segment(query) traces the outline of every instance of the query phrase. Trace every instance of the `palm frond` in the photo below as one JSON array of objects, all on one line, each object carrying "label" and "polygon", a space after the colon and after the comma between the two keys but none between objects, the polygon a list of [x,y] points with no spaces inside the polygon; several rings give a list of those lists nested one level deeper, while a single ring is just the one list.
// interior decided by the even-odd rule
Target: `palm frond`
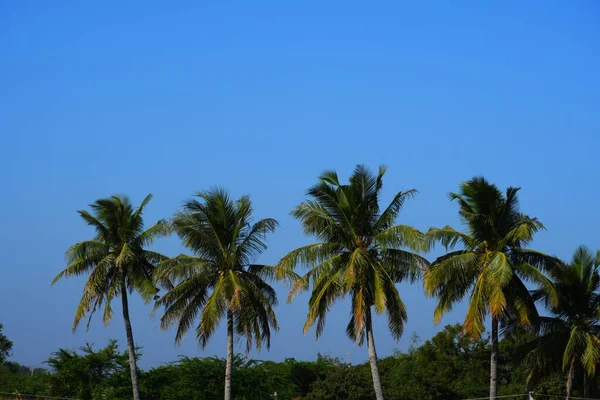
[{"label": "palm frond", "polygon": [[500,246],[522,246],[532,241],[535,234],[540,231],[545,229],[544,225],[536,218],[531,218],[527,216],[519,215],[519,220],[515,222],[515,224],[501,240]]},{"label": "palm frond", "polygon": [[240,236],[242,240],[237,244],[236,251],[236,258],[244,265],[252,263],[256,258],[266,250],[267,246],[265,239],[266,235],[275,231],[278,224],[275,219],[268,218],[259,221],[251,227],[249,231]]},{"label": "palm frond", "polygon": [[587,333],[585,336],[586,345],[582,357],[582,363],[586,371],[589,376],[594,376],[596,373],[596,368],[600,361],[600,339],[596,336],[592,334]]},{"label": "palm frond", "polygon": [[475,283],[469,302],[466,316],[463,327],[464,331],[475,338],[479,338],[481,334],[485,329],[484,324],[484,320],[488,308],[486,302],[486,279],[485,274],[481,273]]},{"label": "palm frond", "polygon": [[266,281],[282,281],[287,282],[292,284],[301,279],[300,275],[291,270],[279,268],[276,266],[270,266],[264,265],[252,264],[248,266],[248,272]]},{"label": "palm frond", "polygon": [[298,248],[290,252],[281,259],[277,265],[278,270],[279,269],[283,271],[281,272],[293,270],[298,265],[306,267],[310,267],[336,255],[343,248],[339,245],[334,243],[315,243]]},{"label": "palm frond", "polygon": [[412,190],[398,192],[393,199],[386,209],[382,212],[374,226],[374,231],[379,232],[385,230],[393,225],[397,218],[406,200],[407,200],[413,197],[418,193],[415,189],[410,189]]},{"label": "palm frond", "polygon": [[391,248],[407,248],[417,252],[426,251],[430,250],[430,242],[425,234],[414,228],[406,225],[395,225],[387,228],[378,233],[375,237],[376,242],[382,249]]},{"label": "palm frond", "polygon": [[143,246],[148,246],[154,243],[155,239],[162,237],[167,236],[172,233],[172,227],[169,221],[165,220],[159,220],[156,224],[142,232],[139,236],[139,240]]},{"label": "palm frond", "polygon": [[460,244],[467,249],[474,249],[474,240],[468,235],[458,231],[448,225],[443,228],[430,228],[426,234],[426,238],[433,242],[438,241],[447,249],[452,249],[458,244]]},{"label": "palm frond", "polygon": [[387,272],[394,282],[398,283],[407,280],[412,283],[417,279],[421,278],[428,268],[430,264],[427,259],[419,255],[403,250],[389,248],[381,251],[381,262]]}]

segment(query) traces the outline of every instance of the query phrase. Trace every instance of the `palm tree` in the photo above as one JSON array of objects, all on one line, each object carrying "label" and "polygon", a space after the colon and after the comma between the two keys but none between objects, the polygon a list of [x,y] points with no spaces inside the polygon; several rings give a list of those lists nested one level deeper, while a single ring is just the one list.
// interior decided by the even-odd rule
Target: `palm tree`
[{"label": "palm tree", "polygon": [[536,300],[541,300],[552,315],[548,317],[541,317],[540,336],[531,343],[536,346],[529,355],[533,362],[533,367],[530,379],[547,367],[559,364],[567,373],[566,391],[567,399],[571,397],[576,371],[581,371],[584,398],[588,395],[587,378],[595,375],[597,367],[600,363],[600,283],[600,251],[594,255],[586,246],[581,246],[576,249],[570,265],[554,270],[552,274],[559,300],[558,306],[554,306],[545,291],[536,291],[532,293]]},{"label": "palm tree", "polygon": [[540,285],[548,292],[549,300],[555,305],[557,300],[551,281],[542,272],[559,261],[542,253],[524,248],[532,240],[535,233],[544,228],[542,223],[519,212],[517,193],[520,189],[509,187],[504,195],[498,188],[480,176],[461,184],[460,193],[450,193],[449,198],[459,203],[459,213],[468,233],[460,232],[448,226],[440,229],[433,228],[427,233],[430,239],[440,241],[448,249],[460,243],[465,248],[447,254],[436,259],[425,274],[424,283],[426,294],[438,297],[439,301],[434,314],[435,323],[439,323],[444,313],[452,309],[453,305],[462,299],[470,292],[468,308],[464,324],[464,331],[477,339],[484,330],[484,318],[491,314],[491,339],[492,343],[490,377],[490,399],[496,399],[497,383],[499,321],[515,316],[522,325],[531,325],[537,318],[537,311],[524,282],[531,282]]},{"label": "palm tree", "polygon": [[144,231],[143,210],[153,196],[148,194],[136,210],[125,196],[115,196],[98,200],[90,205],[93,213],[83,210],[77,211],[85,222],[96,230],[95,238],[75,244],[66,251],[67,267],[54,278],[53,284],[64,277],[89,275],[74,319],[73,330],[76,329],[81,319],[89,314],[88,327],[93,313],[104,305],[103,318],[105,325],[109,324],[113,314],[111,304],[114,298],[121,297],[123,317],[125,326],[133,392],[133,399],[140,400],[136,360],[136,353],[129,313],[128,294],[137,291],[147,303],[157,292],[152,277],[152,272],[156,264],[166,259],[160,254],[146,249],[157,237],[170,233],[169,225],[164,221],[160,221]]},{"label": "palm tree", "polygon": [[421,256],[401,249],[405,247],[415,250],[423,250],[426,244],[423,234],[414,228],[404,225],[393,225],[405,201],[417,193],[413,190],[397,193],[388,207],[380,213],[379,200],[385,168],[380,166],[377,176],[363,166],[358,166],[350,178],[349,184],[341,185],[335,171],[324,172],[320,177],[318,183],[306,192],[311,199],[300,204],[292,213],[302,223],[305,234],[317,236],[318,242],[297,249],[284,256],[278,265],[279,273],[290,272],[300,263],[310,270],[295,282],[290,293],[289,301],[300,291],[308,289],[312,282],[312,292],[309,302],[309,309],[304,329],[305,333],[312,325],[317,324],[316,333],[317,339],[323,331],[327,311],[338,300],[350,295],[352,315],[346,329],[348,337],[361,345],[366,336],[375,394],[378,400],[382,400],[383,396],[377,364],[377,358],[372,323],[372,310],[379,314],[387,311],[388,325],[393,337],[397,340],[402,334],[407,312],[394,283],[404,280],[414,281],[428,264]]},{"label": "palm tree", "polygon": [[175,215],[172,226],[193,255],[182,255],[162,263],[156,273],[157,281],[171,289],[157,301],[157,305],[166,307],[161,320],[163,330],[177,322],[176,343],[180,342],[200,313],[200,319],[196,329],[196,336],[201,346],[205,347],[221,320],[225,317],[227,325],[227,354],[225,378],[225,400],[231,400],[231,381],[234,334],[245,337],[247,352],[254,343],[259,350],[263,344],[270,348],[271,329],[279,329],[273,308],[277,302],[276,291],[265,281],[274,277],[274,267],[251,264],[267,248],[264,237],[275,230],[277,223],[274,219],[263,219],[251,225],[252,207],[249,197],[245,196],[234,202],[223,189],[198,192],[197,198],[186,201],[183,210]]}]

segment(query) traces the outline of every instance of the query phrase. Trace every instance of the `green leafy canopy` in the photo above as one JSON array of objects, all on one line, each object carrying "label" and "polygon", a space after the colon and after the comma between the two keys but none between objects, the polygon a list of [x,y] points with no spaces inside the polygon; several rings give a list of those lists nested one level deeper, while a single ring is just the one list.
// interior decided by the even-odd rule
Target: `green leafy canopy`
[{"label": "green leafy canopy", "polygon": [[386,208],[380,210],[380,198],[386,167],[380,167],[376,175],[360,164],[354,171],[347,184],[341,184],[336,171],[326,171],[319,177],[319,182],[307,191],[308,199],[299,205],[292,213],[301,223],[306,234],[316,237],[317,242],[294,250],[282,258],[277,267],[277,272],[281,277],[290,274],[299,265],[307,267],[308,271],[293,282],[289,298],[290,302],[297,293],[312,287],[307,318],[304,328],[305,332],[315,323],[317,337],[322,333],[327,313],[336,300],[349,296],[352,302],[351,317],[347,327],[347,333],[350,338],[360,343],[364,340],[365,328],[373,306],[377,313],[387,313],[390,331],[396,339],[401,336],[407,316],[406,310],[395,284],[404,280],[414,281],[428,265],[427,260],[410,250],[417,252],[428,249],[424,234],[411,226],[396,224],[396,220],[405,202],[416,194],[415,190],[397,192]]},{"label": "green leafy canopy", "polygon": [[187,248],[192,251],[193,255],[182,255],[162,262],[155,272],[155,278],[161,284],[169,288],[168,292],[157,301],[157,306],[165,309],[161,322],[163,329],[177,323],[176,341],[179,342],[199,317],[199,322],[196,327],[196,335],[201,345],[205,346],[221,320],[229,312],[233,314],[235,331],[246,339],[247,350],[254,344],[259,349],[263,343],[269,348],[272,329],[279,329],[273,308],[277,303],[276,291],[266,282],[276,277],[274,267],[253,264],[258,256],[268,248],[264,238],[278,226],[276,220],[268,218],[252,223],[253,208],[249,196],[244,196],[234,201],[223,188],[200,192],[192,199],[185,202],[183,209],[173,217],[173,227]]},{"label": "green leafy canopy", "polygon": [[439,298],[434,317],[436,324],[440,321],[443,314],[451,310],[454,304],[469,295],[469,303],[464,325],[465,330],[477,337],[484,331],[484,319],[487,314],[498,320],[515,319],[524,325],[530,325],[539,317],[525,283],[529,282],[540,286],[554,305],[559,301],[552,283],[543,272],[551,270],[561,263],[557,258],[524,248],[543,227],[542,222],[520,213],[517,194],[520,189],[509,187],[504,194],[494,185],[479,176],[461,184],[460,193],[450,193],[449,198],[459,204],[459,214],[466,228],[466,233],[460,232],[451,227],[431,228],[426,235],[431,242],[439,242],[447,248],[462,246],[463,250],[453,251],[436,259],[426,273],[424,281],[426,294]]},{"label": "green leafy canopy", "polygon": [[88,275],[73,324],[73,330],[77,327],[81,319],[89,314],[90,318],[96,310],[104,305],[103,320],[106,325],[110,322],[112,315],[111,301],[120,296],[123,289],[139,292],[145,301],[150,301],[157,291],[152,278],[152,272],[156,265],[166,259],[163,255],[146,249],[157,238],[170,233],[170,225],[164,219],[144,230],[143,211],[153,196],[148,194],[137,209],[133,207],[128,198],[124,196],[114,196],[96,201],[90,205],[91,211],[79,210],[80,217],[97,232],[93,239],[77,243],[68,249],[65,256],[68,266],[53,279],[53,284],[65,277]]}]

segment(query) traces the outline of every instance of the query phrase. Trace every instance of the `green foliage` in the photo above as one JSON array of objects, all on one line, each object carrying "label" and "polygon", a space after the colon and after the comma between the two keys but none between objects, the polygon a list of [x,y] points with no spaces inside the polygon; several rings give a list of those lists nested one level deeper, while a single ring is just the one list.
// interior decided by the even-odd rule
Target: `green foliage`
[{"label": "green foliage", "polygon": [[[203,359],[182,357],[179,361],[154,368],[142,374],[141,379],[141,387],[142,397],[146,399],[155,399],[174,400],[183,399],[198,400],[223,399],[225,361],[221,359],[215,358],[207,358]],[[233,365],[238,365],[238,358]]]},{"label": "green foliage", "polygon": [[449,198],[459,203],[459,214],[467,229],[466,234],[449,227],[431,228],[426,235],[433,241],[438,241],[447,248],[460,244],[464,249],[451,252],[435,260],[425,275],[424,285],[427,294],[439,298],[433,319],[439,323],[443,314],[451,310],[454,304],[469,296],[468,308],[464,324],[465,331],[476,337],[485,330],[484,323],[486,315],[490,314],[496,321],[511,318],[524,325],[532,325],[538,317],[534,302],[529,295],[525,282],[530,282],[540,286],[547,294],[549,300],[554,304],[558,302],[552,283],[542,272],[555,268],[561,261],[544,254],[523,248],[532,241],[535,233],[544,228],[540,221],[520,213],[517,194],[520,189],[509,187],[504,194],[494,185],[479,176],[462,184],[460,193],[450,193]]},{"label": "green foliage", "polygon": [[46,362],[50,367],[52,372],[49,376],[49,390],[54,395],[66,397],[76,397],[82,400],[103,398],[118,399],[131,399],[131,384],[129,374],[129,364],[127,352],[119,352],[117,342],[112,340],[105,348],[95,351],[90,343],[80,349],[79,353],[71,350],[61,349],[54,353]]},{"label": "green foliage", "polygon": [[573,373],[579,375],[576,386],[582,387],[584,381],[583,374],[587,374],[589,378],[595,376],[600,360],[600,340],[597,336],[600,332],[600,253],[594,255],[587,247],[582,246],[575,250],[571,263],[553,270],[552,275],[559,301],[557,306],[553,305],[545,291],[533,291],[533,297],[544,304],[552,316],[541,318],[539,335],[527,344],[524,348],[532,348],[528,356],[532,366],[528,379],[535,381],[546,374],[573,369]]},{"label": "green foliage", "polygon": [[179,342],[192,326],[199,315],[199,322],[196,328],[196,335],[200,345],[205,346],[220,322],[227,313],[232,313],[236,333],[246,339],[247,350],[254,344],[258,349],[263,344],[270,346],[271,329],[279,329],[273,308],[277,301],[276,291],[265,281],[273,276],[271,267],[252,264],[267,247],[264,241],[266,234],[274,231],[277,225],[275,219],[264,219],[252,224],[252,203],[247,195],[234,202],[222,188],[197,194],[198,199],[191,199],[185,203],[183,211],[177,213],[173,220],[174,228],[186,247],[193,251],[194,256],[182,255],[163,262],[155,272],[156,280],[170,290],[157,301],[157,306],[165,306],[165,312],[161,319],[161,326],[166,329],[171,324],[177,323],[176,341]]},{"label": "green foliage", "polygon": [[318,183],[309,189],[307,193],[310,199],[299,205],[292,213],[302,224],[305,233],[316,237],[318,242],[292,251],[281,259],[277,268],[281,274],[291,271],[298,265],[308,267],[309,271],[294,283],[290,296],[290,300],[298,292],[312,287],[308,314],[304,328],[305,332],[316,323],[316,336],[320,335],[324,327],[327,312],[336,301],[348,295],[352,300],[351,317],[346,330],[348,337],[359,343],[363,343],[373,307],[377,313],[387,313],[390,332],[397,340],[402,333],[407,314],[395,284],[404,280],[413,281],[429,263],[423,257],[402,249],[423,250],[426,244],[424,235],[412,227],[395,224],[404,202],[416,194],[415,190],[396,193],[391,203],[384,210],[380,209],[379,201],[386,167],[381,167],[376,175],[363,166],[357,166],[347,185],[340,184],[336,171],[328,171],[322,174]]},{"label": "green foliage", "polygon": [[[82,219],[97,232],[93,239],[72,245],[66,253],[67,267],[53,279],[88,275],[73,324],[74,330],[83,318],[101,309],[105,325],[112,319],[111,300],[122,297],[129,352],[120,353],[116,341],[97,351],[89,344],[76,351],[60,349],[47,361],[51,371],[29,368],[7,360],[13,343],[0,332],[0,392],[99,399],[139,398],[136,375],[138,371],[144,399],[222,399],[243,400],[265,399],[358,400],[377,398],[410,399],[456,399],[486,396],[490,369],[490,395],[495,396],[498,377],[501,395],[521,394],[532,389],[542,395],[600,396],[600,255],[580,246],[569,265],[553,257],[525,248],[544,227],[542,223],[519,212],[518,189],[509,187],[504,193],[480,176],[461,184],[459,193],[450,193],[450,199],[457,202],[466,233],[448,227],[430,229],[427,234],[395,222],[406,200],[417,194],[415,190],[396,193],[388,207],[379,209],[385,166],[375,174],[359,164],[346,184],[341,184],[335,171],[326,171],[307,193],[309,198],[292,211],[307,235],[314,236],[317,242],[291,251],[275,266],[253,264],[266,249],[266,235],[274,231],[278,222],[269,218],[253,223],[251,200],[246,196],[234,201],[224,189],[205,190],[186,202],[170,223],[163,220],[144,230],[143,212],[152,195],[148,195],[137,209],[123,195],[98,200],[90,205],[92,211],[78,211]],[[271,331],[279,329],[274,310],[278,297],[269,282],[282,279],[291,283],[289,302],[301,291],[312,289],[304,331],[316,324],[316,337],[321,336],[329,309],[340,299],[351,298],[351,314],[345,333],[360,346],[368,336],[370,364],[351,365],[319,354],[315,362],[288,360],[281,362],[251,360],[233,354],[233,333],[246,340],[246,350],[270,346]],[[228,323],[228,358],[186,358],[142,372],[137,370],[135,349],[129,321],[127,295],[135,291],[164,309],[161,328],[177,324],[176,343],[197,323],[195,333],[203,348],[226,315]],[[419,347],[415,336],[409,352],[377,360],[371,327],[372,313],[387,314],[389,330],[396,340],[402,335],[407,312],[395,284],[420,278],[424,274],[425,293],[439,299],[434,315],[435,323],[458,302],[469,296],[464,325],[449,326]],[[147,249],[154,240],[175,230],[192,254],[169,258]],[[430,250],[436,241],[448,249],[461,246],[430,263],[417,253]],[[491,346],[484,334],[486,317],[492,316]],[[535,303],[543,304],[551,316],[540,316]],[[230,397],[230,367],[236,377]],[[309,269],[303,276],[294,271],[299,265]],[[161,297],[156,296],[160,285],[168,291]],[[498,347],[499,323],[504,336]]]},{"label": "green foliage", "polygon": [[381,361],[382,366],[380,370],[385,378],[384,385],[388,397],[395,399],[456,399],[485,396],[487,390],[489,363],[489,350],[485,339],[475,340],[464,334],[460,325],[449,326],[419,347],[413,348],[406,354],[400,353],[393,357],[386,358]]},{"label": "green foliage", "polygon": [[[311,385],[320,377],[324,377],[330,365],[320,359],[316,362],[299,362],[292,359],[288,359],[280,363],[249,360],[238,355],[234,357],[233,366],[233,386],[234,400],[254,400],[274,398],[276,392],[278,399],[291,399],[297,396],[306,396],[310,391]],[[182,357],[178,362],[167,364],[150,370],[142,375],[142,394],[144,398],[153,399],[177,400],[181,399],[208,400],[223,399],[225,360],[217,358],[206,358],[202,359]]]},{"label": "green foliage", "polygon": [[[396,400],[455,400],[485,396],[487,392],[490,348],[486,335],[474,340],[465,335],[460,325],[449,326],[419,346],[413,345],[406,354],[399,352],[378,361],[384,392],[388,398]],[[250,360],[237,355],[233,363],[233,391],[235,400],[266,400],[270,399],[289,400],[298,398],[305,400],[370,400],[374,398],[369,364],[350,365],[335,358],[318,356],[316,361],[297,361],[290,358],[280,362]],[[0,391],[88,399],[131,399],[131,386],[127,371],[127,353],[119,351],[115,342],[111,342],[104,349],[95,350],[89,345],[75,351],[60,349],[48,361],[51,371],[34,370],[12,363],[0,366]],[[223,399],[225,360],[220,358],[182,358],[178,360],[140,373],[140,386],[142,397],[147,400],[219,400]],[[530,366],[521,355],[523,345],[531,341],[533,333],[522,330],[500,341],[502,370],[501,395],[522,394],[531,389],[540,394],[555,395],[564,394],[565,374],[560,371],[550,372],[529,388],[526,381]],[[589,380],[590,397],[599,397],[600,379]],[[573,395],[583,394],[579,388]]]},{"label": "green foliage", "polygon": [[2,364],[7,358],[9,356],[13,346],[13,343],[2,333],[3,327],[2,323],[1,325],[0,323],[0,364]]},{"label": "green foliage", "polygon": [[167,221],[160,221],[153,226],[144,230],[143,212],[153,195],[148,195],[136,210],[125,196],[113,196],[109,198],[96,200],[91,206],[93,213],[83,210],[78,212],[83,220],[97,232],[94,239],[78,243],[70,247],[66,253],[67,267],[54,278],[53,284],[64,277],[88,275],[80,302],[75,315],[73,326],[74,331],[84,316],[89,315],[88,326],[95,311],[104,306],[103,319],[105,325],[111,321],[113,312],[111,305],[114,298],[121,298],[123,315],[129,350],[131,354],[130,367],[134,399],[140,400],[137,379],[137,371],[134,342],[130,321],[128,302],[128,294],[136,290],[147,303],[158,291],[152,278],[152,274],[156,264],[167,259],[160,254],[146,249],[157,237],[168,234],[171,228]]},{"label": "green foliage", "polygon": [[64,277],[88,275],[80,302],[76,312],[73,326],[75,330],[83,316],[91,315],[104,305],[103,322],[108,325],[112,317],[111,301],[126,292],[137,290],[147,302],[155,295],[156,289],[152,280],[152,271],[156,263],[165,260],[164,256],[146,249],[157,237],[168,233],[170,229],[166,221],[161,221],[144,231],[143,211],[153,196],[148,195],[136,210],[125,196],[115,196],[105,199],[100,199],[90,205],[92,213],[84,210],[78,211],[84,221],[95,229],[96,235],[94,239],[78,243],[70,247],[65,254],[68,266],[54,278],[53,284]]},{"label": "green foliage", "polygon": [[375,398],[371,377],[371,372],[367,364],[363,364],[359,366],[352,366],[347,364],[334,365],[324,379],[318,380],[313,384],[310,392],[305,398],[308,400],[370,400]]}]

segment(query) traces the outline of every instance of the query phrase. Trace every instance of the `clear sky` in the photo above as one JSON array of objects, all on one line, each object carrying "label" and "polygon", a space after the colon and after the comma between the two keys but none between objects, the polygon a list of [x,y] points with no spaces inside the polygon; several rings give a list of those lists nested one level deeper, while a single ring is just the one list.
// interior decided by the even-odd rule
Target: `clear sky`
[{"label": "clear sky", "polygon": [[[599,180],[600,110],[600,5],[596,0],[562,1],[447,2],[258,1],[30,2],[0,1],[0,113],[1,153],[0,240],[3,258],[0,268],[0,321],[15,344],[13,360],[37,366],[59,347],[76,348],[87,341],[103,346],[110,337],[125,340],[117,302],[114,321],[107,329],[97,317],[88,331],[71,332],[71,323],[84,281],[75,278],[50,287],[51,278],[64,267],[63,255],[68,246],[94,235],[75,212],[98,198],[121,192],[138,204],[148,192],[156,195],[146,212],[147,224],[171,215],[190,194],[218,184],[236,195],[251,194],[258,217],[275,217],[281,224],[261,262],[272,263],[289,250],[309,241],[289,213],[323,169],[336,169],[346,178],[357,163],[390,166],[385,180],[384,201],[389,201],[395,190],[417,188],[420,196],[408,202],[399,221],[424,230],[431,226],[459,225],[455,206],[445,196],[463,181],[481,173],[500,186],[522,186],[521,210],[544,221],[548,229],[533,242],[534,248],[568,258],[578,244],[600,248]],[[251,355],[264,359],[314,359],[318,351],[356,361],[366,360],[366,349],[355,346],[344,334],[349,312],[348,303],[332,308],[324,336],[316,342],[313,333],[302,335],[307,296],[285,305],[286,287],[278,286],[281,303],[277,310],[282,330],[273,339],[271,351]],[[219,330],[205,351],[199,350],[191,334],[179,348],[173,345],[174,332],[160,332],[158,318],[150,319],[151,307],[136,299],[131,306],[135,339],[143,348],[142,367],[147,368],[180,356],[225,355],[224,329]],[[399,286],[410,315],[404,337],[396,344],[388,334],[383,317],[374,326],[380,356],[407,347],[412,331],[425,340],[443,327],[432,324],[433,300],[424,297],[420,284]],[[158,242],[155,248],[171,256],[183,252],[176,237]],[[464,305],[446,316],[441,325],[462,321]]]}]

